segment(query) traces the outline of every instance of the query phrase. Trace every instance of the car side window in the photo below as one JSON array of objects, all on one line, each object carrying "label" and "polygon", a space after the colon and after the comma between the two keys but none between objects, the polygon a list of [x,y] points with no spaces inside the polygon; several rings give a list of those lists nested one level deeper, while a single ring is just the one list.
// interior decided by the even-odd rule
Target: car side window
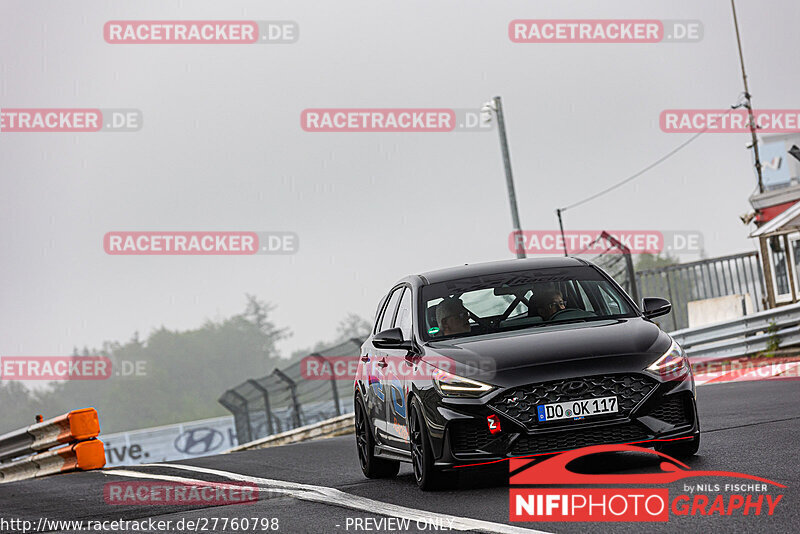
[{"label": "car side window", "polygon": [[608,308],[610,314],[614,315],[622,313],[622,307],[619,301],[606,290],[602,287],[599,287],[600,293],[602,296],[605,303]]},{"label": "car side window", "polygon": [[399,304],[397,315],[394,325],[396,328],[400,328],[403,334],[403,340],[411,340],[412,336],[412,330],[411,289],[407,288],[403,294]]},{"label": "car side window", "polygon": [[390,325],[392,325],[399,301],[403,293],[404,287],[399,287],[393,291],[390,297],[381,320],[380,326],[377,331],[380,332],[393,327]]}]

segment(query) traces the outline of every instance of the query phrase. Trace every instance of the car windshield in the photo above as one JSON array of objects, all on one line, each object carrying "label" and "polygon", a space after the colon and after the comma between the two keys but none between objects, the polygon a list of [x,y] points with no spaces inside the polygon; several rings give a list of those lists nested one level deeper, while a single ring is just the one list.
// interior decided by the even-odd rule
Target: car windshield
[{"label": "car windshield", "polygon": [[595,269],[589,266],[563,268],[541,269],[484,275],[454,280],[423,286],[421,293],[420,321],[423,339],[428,340],[458,338],[514,329],[533,328],[571,322],[583,322],[636,316],[635,311],[615,284],[611,283]]}]

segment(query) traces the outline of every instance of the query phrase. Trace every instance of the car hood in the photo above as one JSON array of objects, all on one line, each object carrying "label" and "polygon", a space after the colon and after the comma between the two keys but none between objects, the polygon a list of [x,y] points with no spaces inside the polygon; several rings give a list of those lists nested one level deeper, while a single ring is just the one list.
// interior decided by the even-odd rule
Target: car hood
[{"label": "car hood", "polygon": [[652,322],[639,318],[633,318],[547,326],[452,340],[434,341],[426,344],[424,359],[433,362],[441,358],[454,361],[457,374],[504,387],[508,387],[533,382],[613,372],[638,372],[649,365],[669,348],[670,338]]}]

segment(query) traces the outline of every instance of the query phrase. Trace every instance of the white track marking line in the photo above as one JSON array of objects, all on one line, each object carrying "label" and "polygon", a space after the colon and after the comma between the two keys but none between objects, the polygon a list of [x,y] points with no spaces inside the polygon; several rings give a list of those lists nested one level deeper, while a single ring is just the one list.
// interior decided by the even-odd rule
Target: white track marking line
[{"label": "white track marking line", "polygon": [[[543,531],[528,529],[505,524],[420,510],[382,502],[346,493],[334,488],[289,482],[250,476],[219,470],[187,465],[163,463],[165,464],[142,464],[138,467],[165,467],[219,476],[240,482],[249,482],[257,485],[261,488],[282,493],[298,499],[362,511],[377,515],[396,517],[434,526],[444,521],[451,530],[484,532],[490,534],[551,534]],[[111,469],[103,471],[106,474],[175,481],[187,483],[206,482],[188,478],[154,474],[128,470]]]}]

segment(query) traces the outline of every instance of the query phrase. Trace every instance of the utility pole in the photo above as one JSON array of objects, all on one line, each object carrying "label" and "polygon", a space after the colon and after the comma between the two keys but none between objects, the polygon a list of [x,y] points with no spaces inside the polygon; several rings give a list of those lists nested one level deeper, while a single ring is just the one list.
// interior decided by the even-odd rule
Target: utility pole
[{"label": "utility pole", "polygon": [[736,35],[739,55],[744,87],[745,105],[748,110],[749,124],[752,140],[752,146],[754,153],[755,165],[757,173],[759,193],[764,193],[762,173],[762,166],[760,161],[755,122],[752,109],[751,98],[748,87],[747,81],[738,24],[734,0],[731,0],[731,4]]},{"label": "utility pole", "polygon": [[501,97],[497,96],[493,98],[493,109],[497,116],[500,141],[507,184],[508,193],[514,230],[514,237],[515,251],[518,259],[524,259],[526,256],[524,248],[520,242],[520,237],[522,234],[519,218],[516,198],[511,167],[509,150],[507,140]]},{"label": "utility pole", "polygon": [[565,237],[564,230],[561,213],[562,213],[562,208],[557,208],[556,212],[557,214],[560,230],[562,240],[564,249],[564,256],[566,257],[568,256],[568,252]]}]

